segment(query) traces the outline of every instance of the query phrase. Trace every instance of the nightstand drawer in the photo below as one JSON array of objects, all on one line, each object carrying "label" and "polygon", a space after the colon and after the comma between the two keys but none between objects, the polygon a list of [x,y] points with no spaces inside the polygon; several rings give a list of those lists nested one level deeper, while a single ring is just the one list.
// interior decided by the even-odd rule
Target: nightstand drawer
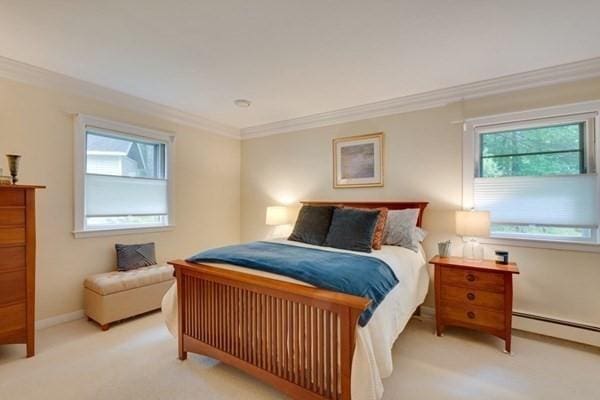
[{"label": "nightstand drawer", "polygon": [[460,287],[443,285],[441,289],[442,302],[455,302],[496,309],[504,311],[505,300],[503,293],[484,291]]},{"label": "nightstand drawer", "polygon": [[505,316],[503,312],[472,306],[465,305],[463,304],[453,303],[442,305],[442,314],[445,319],[496,330],[505,330]]},{"label": "nightstand drawer", "polygon": [[441,272],[442,285],[448,285],[494,292],[503,293],[504,291],[504,274],[499,273],[479,271],[471,269],[462,269],[458,268],[442,267]]}]

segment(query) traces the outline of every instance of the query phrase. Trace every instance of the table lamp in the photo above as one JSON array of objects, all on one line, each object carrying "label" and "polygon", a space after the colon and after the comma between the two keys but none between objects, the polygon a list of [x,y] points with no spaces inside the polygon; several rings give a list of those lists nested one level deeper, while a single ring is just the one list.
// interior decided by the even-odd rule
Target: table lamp
[{"label": "table lamp", "polygon": [[465,258],[479,260],[483,259],[484,253],[483,248],[476,238],[479,237],[488,237],[490,230],[490,215],[489,211],[456,211],[456,233],[462,237],[465,242],[463,249],[463,257]]},{"label": "table lamp", "polygon": [[274,227],[269,234],[267,238],[270,239],[283,238],[288,236],[291,232],[291,222],[290,213],[288,207],[284,206],[269,206],[266,210],[266,225]]},{"label": "table lamp", "polygon": [[274,226],[283,225],[289,224],[289,217],[287,207],[283,206],[269,206],[266,210],[266,225]]}]

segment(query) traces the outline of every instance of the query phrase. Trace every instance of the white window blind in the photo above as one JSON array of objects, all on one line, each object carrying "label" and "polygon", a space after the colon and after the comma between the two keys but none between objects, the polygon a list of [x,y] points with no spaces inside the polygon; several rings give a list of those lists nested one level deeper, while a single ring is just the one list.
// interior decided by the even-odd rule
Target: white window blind
[{"label": "white window blind", "polygon": [[595,228],[598,220],[597,211],[598,206],[597,187],[597,177],[594,173],[588,175],[507,177],[493,178],[475,178],[474,185],[474,205],[477,210],[490,210],[492,223],[501,224],[534,224],[541,225],[582,227]]},{"label": "white window blind", "polygon": [[167,201],[167,181],[163,179],[152,179],[98,175],[88,174],[86,178],[86,217],[95,217],[136,216],[163,215],[168,214]]}]

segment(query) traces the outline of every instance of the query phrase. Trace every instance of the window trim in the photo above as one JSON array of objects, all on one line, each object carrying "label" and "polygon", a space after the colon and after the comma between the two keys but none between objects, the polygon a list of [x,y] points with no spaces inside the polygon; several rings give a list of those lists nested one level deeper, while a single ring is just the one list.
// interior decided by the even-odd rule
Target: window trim
[{"label": "window trim", "polygon": [[[171,230],[175,227],[174,169],[175,147],[175,138],[174,134],[82,114],[77,114],[74,119],[74,226],[73,233],[76,238],[130,234],[136,234]],[[85,186],[86,164],[86,132],[88,127],[95,127],[101,134],[103,130],[110,134],[118,133],[119,135],[137,140],[158,140],[166,143],[165,150],[167,159],[165,164],[167,185],[167,193],[168,225],[138,226],[117,226],[109,228],[93,229],[86,229],[85,218]]]},{"label": "window trim", "polygon": [[[594,175],[597,170],[597,162],[600,151],[600,140],[597,139],[600,134],[600,101],[584,102],[522,111],[468,119],[464,121],[463,128],[463,194],[462,203],[463,209],[471,209],[474,204],[474,185],[475,177],[479,175],[480,162],[479,158],[480,136],[485,133],[497,132],[500,125],[505,130],[520,128],[555,125],[566,122],[587,121],[592,134],[586,135],[585,147],[587,163],[585,173]],[[510,245],[540,248],[557,248],[578,251],[585,251],[600,252],[600,243],[584,241],[573,241],[551,240],[544,238],[530,238],[508,237],[504,235],[482,239],[483,243]],[[598,215],[600,215],[600,205],[598,205]],[[596,189],[600,190],[600,183]],[[594,236],[598,237],[597,231]]]}]

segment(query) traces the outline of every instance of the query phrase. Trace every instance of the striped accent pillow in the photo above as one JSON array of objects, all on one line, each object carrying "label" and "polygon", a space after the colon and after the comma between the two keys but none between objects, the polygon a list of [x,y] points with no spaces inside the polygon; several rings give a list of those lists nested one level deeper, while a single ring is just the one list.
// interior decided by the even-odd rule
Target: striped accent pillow
[{"label": "striped accent pillow", "polygon": [[116,244],[115,247],[117,255],[117,271],[126,271],[157,264],[155,254],[155,242],[150,243],[125,245],[126,244]]}]

